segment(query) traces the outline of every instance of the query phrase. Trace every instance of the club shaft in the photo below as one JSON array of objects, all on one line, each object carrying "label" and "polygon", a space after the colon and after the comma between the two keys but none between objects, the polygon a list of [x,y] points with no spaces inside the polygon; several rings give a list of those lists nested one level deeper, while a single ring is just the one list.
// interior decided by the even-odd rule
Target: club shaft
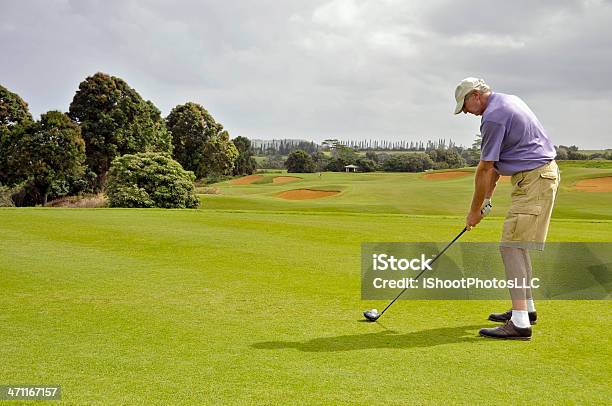
[{"label": "club shaft", "polygon": [[[466,232],[468,228],[464,228],[442,251],[436,255],[430,263],[431,266],[437,259],[443,255],[446,250]],[[406,287],[384,308],[379,317],[383,315],[385,312],[405,291],[410,288]],[[418,278],[426,271],[422,270],[414,279],[415,282]]]}]

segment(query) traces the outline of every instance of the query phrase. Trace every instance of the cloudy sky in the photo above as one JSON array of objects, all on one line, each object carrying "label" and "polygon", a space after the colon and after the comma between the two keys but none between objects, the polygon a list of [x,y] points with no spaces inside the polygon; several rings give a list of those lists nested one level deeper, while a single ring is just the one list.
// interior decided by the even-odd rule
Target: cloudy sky
[{"label": "cloudy sky", "polygon": [[445,138],[468,146],[479,129],[479,117],[452,115],[454,86],[465,76],[483,77],[495,91],[519,95],[530,105],[556,144],[576,144],[583,148],[612,148],[612,1],[498,1],[310,0],[174,1],[148,0],[0,0],[0,84],[21,95],[29,103],[33,116],[54,109],[66,111],[80,82],[99,70],[123,78],[146,99],[151,99],[166,116],[173,107],[191,100],[203,104],[233,135],[253,138],[356,139],[421,140]]}]

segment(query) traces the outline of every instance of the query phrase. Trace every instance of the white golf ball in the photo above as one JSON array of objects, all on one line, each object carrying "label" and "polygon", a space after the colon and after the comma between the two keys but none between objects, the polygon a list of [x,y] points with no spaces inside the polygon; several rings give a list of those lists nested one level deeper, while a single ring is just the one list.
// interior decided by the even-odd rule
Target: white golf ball
[{"label": "white golf ball", "polygon": [[373,309],[369,311],[371,312],[369,313],[377,314],[378,314],[378,313],[377,309]]}]

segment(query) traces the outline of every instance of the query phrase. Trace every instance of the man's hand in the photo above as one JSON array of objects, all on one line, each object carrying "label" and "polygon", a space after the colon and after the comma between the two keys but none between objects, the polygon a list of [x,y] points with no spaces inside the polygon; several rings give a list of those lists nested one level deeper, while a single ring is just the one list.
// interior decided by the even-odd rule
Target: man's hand
[{"label": "man's hand", "polygon": [[474,212],[470,211],[466,219],[466,229],[469,231],[477,225],[482,220],[483,216],[481,212]]},{"label": "man's hand", "polygon": [[493,205],[492,207],[492,202],[491,198],[485,198],[483,204],[481,208],[481,213],[483,217],[485,217],[491,212]]}]

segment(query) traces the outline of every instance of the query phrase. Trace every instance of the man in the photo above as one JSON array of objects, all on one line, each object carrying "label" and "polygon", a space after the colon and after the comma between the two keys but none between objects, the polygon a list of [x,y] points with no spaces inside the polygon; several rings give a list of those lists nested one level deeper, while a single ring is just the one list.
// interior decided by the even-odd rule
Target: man
[{"label": "man", "polygon": [[[532,272],[529,249],[543,250],[560,177],[558,168],[554,160],[556,155],[554,147],[537,118],[524,102],[516,96],[492,92],[484,80],[476,78],[466,78],[457,87],[455,93],[456,104],[455,115],[461,112],[482,116],[480,129],[482,134],[481,155],[475,176],[475,188],[471,205],[466,221],[468,231],[478,224],[482,218],[491,208],[491,198],[500,175],[511,175],[512,186],[511,205],[504,223],[500,246],[500,250],[508,280],[517,280],[527,285],[531,282]],[[512,288],[510,292],[512,303],[512,311],[491,314],[488,320],[506,323],[501,327],[480,329],[480,335],[493,338],[529,340],[532,335],[531,325],[536,324],[537,314],[530,288]]]}]

